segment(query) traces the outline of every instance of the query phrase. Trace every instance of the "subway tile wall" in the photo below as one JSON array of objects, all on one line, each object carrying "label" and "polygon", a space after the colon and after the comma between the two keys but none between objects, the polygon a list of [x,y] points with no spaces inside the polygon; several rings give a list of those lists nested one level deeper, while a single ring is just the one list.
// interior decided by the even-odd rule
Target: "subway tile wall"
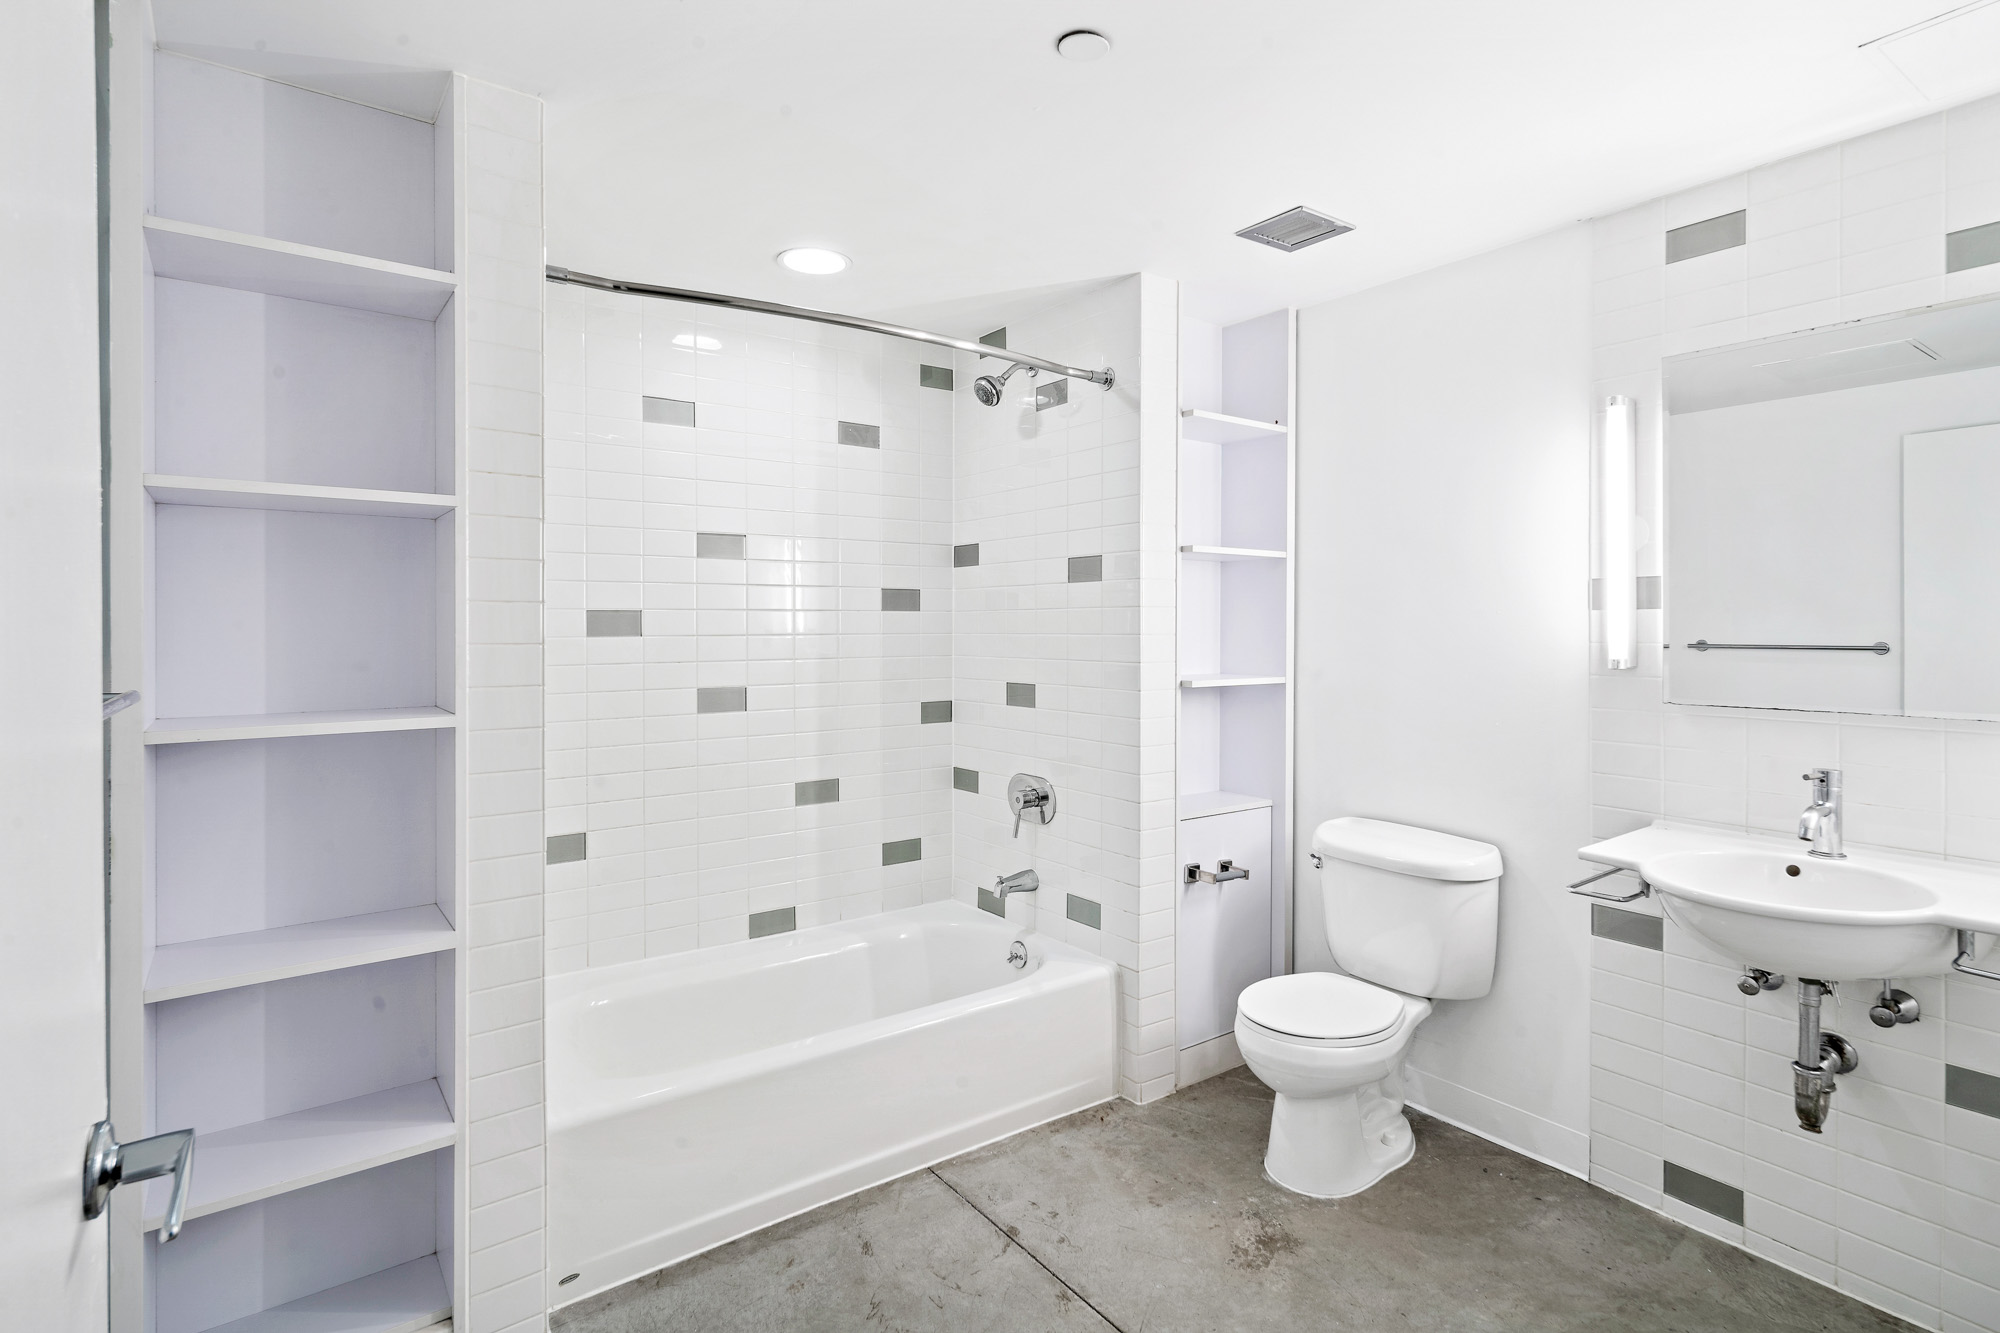
[{"label": "subway tile wall", "polygon": [[[1009,901],[1041,930],[1121,964],[1121,1092],[1140,1101],[1172,1091],[1174,688],[1175,291],[1171,282],[1135,275],[1015,324],[1015,343],[1073,364],[1115,366],[1115,390],[1078,387],[1055,404],[1022,374],[998,409],[976,404],[977,356],[926,368],[921,346],[841,330],[556,287],[548,293],[548,959],[554,971],[604,965],[951,897],[971,905],[996,876],[1033,865],[1044,891]],[[1058,820],[1013,834],[1005,787],[1015,771],[1050,777],[1058,792]],[[694,402],[694,426],[647,420],[646,400]]]},{"label": "subway tile wall", "polygon": [[462,299],[467,301],[469,541],[466,715],[461,724],[468,769],[467,844],[470,947],[465,981],[468,1039],[465,1094],[467,1219],[460,1255],[468,1301],[456,1323],[468,1333],[538,1333],[545,1329],[543,1033],[542,464],[542,105],[538,98],[463,77],[465,221]]},{"label": "subway tile wall", "polygon": [[[790,320],[554,286],[547,296],[548,833],[588,833],[588,855],[547,865],[548,961],[553,972],[607,965],[917,904],[947,896],[951,882],[951,727],[924,724],[925,702],[951,698],[951,483],[953,394],[921,384],[919,344]],[[647,410],[661,399],[695,404],[691,412]],[[887,859],[889,844],[922,851]],[[799,790],[838,796],[802,802]]]},{"label": "subway tile wall", "polygon": [[[1955,977],[1898,982],[1921,999],[1923,1021],[1884,1032],[1868,1023],[1869,983],[1848,981],[1826,1022],[1860,1046],[1860,1069],[1841,1079],[1824,1135],[1801,1132],[1791,1109],[1789,1066],[1797,1036],[1793,988],[1748,999],[1734,988],[1741,969],[1666,922],[1658,937],[1614,923],[1593,937],[1591,1167],[1595,1182],[1929,1328],[1964,1333],[2000,1331],[2000,1119],[1962,1104],[1981,1074],[2000,1075],[2000,984]],[[2000,290],[2000,263],[1947,272],[1947,234],[2000,221],[2000,97],[1800,155],[1595,222],[1595,359],[1598,392],[1632,394],[1642,405],[1640,514],[1659,533],[1661,357]],[[1954,857],[2000,860],[2000,728],[1990,724],[1665,705],[1659,611],[1643,611],[1639,669],[1609,674],[1595,652],[1591,693],[1593,822],[1598,836],[1613,836],[1662,816],[1746,829],[1790,831],[1803,804],[1807,767],[1845,768],[1850,840]],[[1668,231],[1743,211],[1745,242],[1666,263]],[[1658,546],[1641,548],[1640,574],[1662,573]],[[1741,1190],[1741,1222],[1713,1210]]]},{"label": "subway tile wall", "polygon": [[[999,876],[1032,866],[1041,876],[1041,891],[1006,899],[1009,916],[1119,963],[1122,982],[1120,1092],[1138,1102],[1173,1091],[1175,687],[1177,296],[1172,282],[1139,274],[1007,327],[1006,344],[1074,365],[1115,367],[1113,391],[1074,380],[1060,405],[1035,406],[1050,377],[1014,376],[999,407],[981,407],[969,392],[957,392],[952,542],[976,546],[976,558],[954,569],[954,896],[970,903]],[[1056,789],[1058,817],[1046,828],[1025,820],[1016,839],[1005,789],[1017,771],[1048,777]],[[961,352],[953,378],[966,387],[998,363]]]}]

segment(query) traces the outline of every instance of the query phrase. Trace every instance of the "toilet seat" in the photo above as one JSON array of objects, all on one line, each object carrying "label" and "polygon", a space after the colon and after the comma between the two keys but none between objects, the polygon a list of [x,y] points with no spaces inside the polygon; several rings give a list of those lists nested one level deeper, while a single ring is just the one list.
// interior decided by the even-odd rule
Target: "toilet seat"
[{"label": "toilet seat", "polygon": [[1242,992],[1238,1001],[1239,1018],[1277,1039],[1298,1044],[1325,1047],[1369,1046],[1393,1039],[1402,1028],[1409,1012],[1405,996],[1354,978],[1330,973],[1316,972],[1273,977],[1253,984]]}]

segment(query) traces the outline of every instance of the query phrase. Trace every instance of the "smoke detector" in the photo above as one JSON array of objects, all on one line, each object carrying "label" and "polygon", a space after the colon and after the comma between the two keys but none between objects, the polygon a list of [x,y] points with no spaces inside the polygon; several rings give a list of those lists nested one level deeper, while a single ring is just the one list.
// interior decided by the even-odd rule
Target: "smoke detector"
[{"label": "smoke detector", "polygon": [[1324,240],[1354,230],[1351,224],[1302,206],[1298,206],[1239,231],[1235,235],[1287,252],[1293,252]]}]

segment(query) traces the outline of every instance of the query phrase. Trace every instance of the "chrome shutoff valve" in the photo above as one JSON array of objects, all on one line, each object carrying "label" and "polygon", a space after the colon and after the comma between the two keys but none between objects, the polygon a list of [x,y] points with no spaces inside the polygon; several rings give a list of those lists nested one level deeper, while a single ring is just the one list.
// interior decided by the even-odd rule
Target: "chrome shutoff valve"
[{"label": "chrome shutoff valve", "polygon": [[1894,987],[1885,979],[1882,992],[1869,1010],[1870,1020],[1878,1027],[1889,1029],[1901,1024],[1916,1023],[1920,1017],[1920,1005],[1915,996]]},{"label": "chrome shutoff valve", "polygon": [[1754,997],[1762,993],[1777,990],[1786,984],[1787,978],[1781,974],[1775,974],[1759,968],[1747,968],[1745,974],[1737,984],[1739,991],[1748,996]]}]

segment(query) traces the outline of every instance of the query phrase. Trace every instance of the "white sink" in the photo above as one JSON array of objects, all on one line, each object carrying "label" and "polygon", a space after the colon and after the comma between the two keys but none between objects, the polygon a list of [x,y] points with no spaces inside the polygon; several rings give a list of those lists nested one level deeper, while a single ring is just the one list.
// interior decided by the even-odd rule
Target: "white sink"
[{"label": "white sink", "polygon": [[1826,980],[1914,977],[1948,972],[1957,953],[1957,931],[2000,932],[2000,872],[1964,863],[1850,846],[1846,860],[1815,858],[1796,840],[1661,823],[1581,850],[1582,859],[1633,870],[1655,891],[1668,918],[1732,960],[1776,973]]}]

